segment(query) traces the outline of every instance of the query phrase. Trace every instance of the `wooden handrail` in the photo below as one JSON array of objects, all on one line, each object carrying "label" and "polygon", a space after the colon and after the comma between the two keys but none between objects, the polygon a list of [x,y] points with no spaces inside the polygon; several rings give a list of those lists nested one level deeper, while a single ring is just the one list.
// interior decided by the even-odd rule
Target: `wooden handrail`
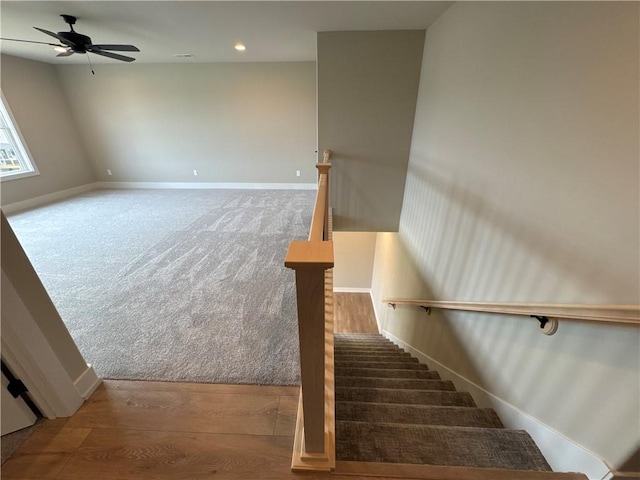
[{"label": "wooden handrail", "polygon": [[320,173],[318,183],[318,189],[316,197],[308,241],[322,241],[324,236],[325,228],[325,223],[327,195],[328,174],[320,171],[320,167],[326,167],[326,164],[318,164],[316,168],[319,168]]},{"label": "wooden handrail", "polygon": [[334,264],[334,256],[328,205],[329,175],[331,151],[326,150],[323,155],[324,162],[317,164],[318,174],[318,187],[309,234],[308,241],[295,240],[291,242],[285,260],[285,267],[295,269],[300,355],[301,391],[294,442],[292,468],[296,470],[330,470],[335,464],[335,431],[333,365],[332,276],[331,269]]},{"label": "wooden handrail", "polygon": [[616,305],[594,304],[552,304],[518,303],[468,302],[401,299],[384,299],[383,302],[395,307],[397,305],[411,305],[426,308],[433,308],[503,314],[526,316],[536,316],[563,319],[571,319],[597,322],[640,325],[640,305]]}]

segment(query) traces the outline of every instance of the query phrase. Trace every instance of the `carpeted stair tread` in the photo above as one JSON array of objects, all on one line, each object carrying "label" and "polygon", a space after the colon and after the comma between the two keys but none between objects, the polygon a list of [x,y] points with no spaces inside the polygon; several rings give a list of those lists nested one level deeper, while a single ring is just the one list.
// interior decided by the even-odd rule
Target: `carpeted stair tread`
[{"label": "carpeted stair tread", "polygon": [[366,350],[360,351],[348,350],[350,351],[335,351],[334,356],[336,359],[350,356],[357,357],[369,357],[374,355],[377,357],[385,357],[385,359],[388,357],[403,357],[407,358],[411,357],[410,353],[402,351],[379,351],[374,354],[370,350]]},{"label": "carpeted stair tread", "polygon": [[395,378],[365,377],[358,377],[337,375],[335,378],[335,386],[365,387],[372,388],[386,388],[422,390],[436,390],[455,391],[455,385],[450,381],[445,381],[433,379],[417,379]]},{"label": "carpeted stair tread", "polygon": [[335,365],[336,371],[347,368],[374,368],[405,369],[428,370],[428,366],[424,364],[402,361],[403,360],[386,361],[355,361],[341,362]]},{"label": "carpeted stair tread", "polygon": [[422,390],[404,389],[400,390],[383,388],[351,387],[336,386],[335,391],[336,402],[347,401],[404,404],[440,405],[445,406],[461,406],[476,407],[474,400],[468,392],[462,392],[439,390]]},{"label": "carpeted stair tread", "polygon": [[484,409],[469,407],[441,406],[414,405],[362,402],[337,402],[336,407],[336,420],[349,421],[395,423],[430,425],[440,425],[491,428],[504,428],[502,423],[493,409]]},{"label": "carpeted stair tread", "polygon": [[438,372],[433,370],[392,369],[362,368],[353,368],[349,367],[337,368],[335,370],[336,375],[343,376],[368,377],[389,378],[407,378],[430,379],[436,380],[441,378]]},{"label": "carpeted stair tread", "polygon": [[399,362],[420,363],[418,359],[414,357],[401,355],[386,355],[383,357],[380,355],[335,355],[334,357],[336,362]]},{"label": "carpeted stair tread", "polygon": [[389,362],[394,363],[402,362],[415,363],[419,363],[419,360],[417,358],[409,356],[400,356],[396,355],[392,356],[367,355],[335,355],[334,357],[336,364],[340,363],[357,362]]},{"label": "carpeted stair tread", "polygon": [[358,338],[377,337],[381,337],[383,336],[378,333],[370,333],[360,332],[356,333],[346,332],[337,332],[336,331],[335,336],[341,338]]},{"label": "carpeted stair tread", "polygon": [[492,428],[451,427],[378,423],[336,421],[336,460],[349,461],[377,462],[442,465],[546,471],[552,470],[527,432]]},{"label": "carpeted stair tread", "polygon": [[333,348],[337,352],[401,352],[405,352],[401,348],[395,345],[378,345],[369,347],[363,346],[356,346],[337,345]]},{"label": "carpeted stair tread", "polygon": [[368,464],[403,464],[430,465],[434,468],[457,468],[504,469],[537,472],[551,472],[549,466],[530,436],[525,431],[506,430],[494,410],[477,408],[469,392],[457,392],[452,381],[442,381],[438,373],[432,370],[382,336],[375,334],[336,334],[334,346],[335,374],[336,460],[344,462],[374,462]]},{"label": "carpeted stair tread", "polygon": [[333,334],[336,342],[357,341],[389,341],[387,338],[380,334],[363,334],[345,333],[341,333],[337,332]]}]

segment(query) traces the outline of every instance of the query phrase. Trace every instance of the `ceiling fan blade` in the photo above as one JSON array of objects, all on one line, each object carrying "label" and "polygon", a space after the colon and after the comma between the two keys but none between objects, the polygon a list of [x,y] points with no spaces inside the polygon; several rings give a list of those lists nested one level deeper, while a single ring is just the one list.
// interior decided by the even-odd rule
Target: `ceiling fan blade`
[{"label": "ceiling fan blade", "polygon": [[87,50],[92,53],[110,58],[127,62],[132,62],[136,59],[135,58],[130,57],[113,53],[99,50],[95,50],[91,49],[92,50]]},{"label": "ceiling fan blade", "polygon": [[103,50],[120,51],[139,52],[140,50],[136,47],[132,45],[116,44],[101,44],[95,45],[95,44],[91,46],[91,49]]},{"label": "ceiling fan blade", "polygon": [[1,37],[0,40],[2,40],[20,42],[26,43],[41,44],[52,46],[57,46],[64,47],[65,45],[58,44],[54,43],[43,42],[37,41],[25,40]]},{"label": "ceiling fan blade", "polygon": [[61,36],[57,34],[38,27],[32,27],[35,29],[41,32],[51,36],[59,40],[65,45],[72,47],[74,47],[74,44],[68,40]]}]

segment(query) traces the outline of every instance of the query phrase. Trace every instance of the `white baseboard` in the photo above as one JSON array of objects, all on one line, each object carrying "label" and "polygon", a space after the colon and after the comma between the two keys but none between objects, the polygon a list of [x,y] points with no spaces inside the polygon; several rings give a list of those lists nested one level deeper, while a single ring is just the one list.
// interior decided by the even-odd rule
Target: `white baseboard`
[{"label": "white baseboard", "polygon": [[33,208],[101,188],[106,189],[240,189],[289,190],[317,190],[317,183],[212,183],[202,182],[198,183],[178,182],[95,182],[24,200],[8,204],[2,206],[2,210],[6,215]]},{"label": "white baseboard", "polygon": [[80,395],[86,401],[101,383],[103,381],[98,377],[93,368],[92,365],[88,364],[86,370],[73,382],[76,389]]},{"label": "white baseboard", "polygon": [[443,379],[452,381],[458,390],[469,392],[479,406],[494,408],[505,425],[509,428],[527,431],[536,443],[554,471],[563,472],[580,472],[586,474],[591,480],[601,480],[609,474],[610,470],[604,461],[588,450],[552,428],[491,393],[432,358],[396,337],[384,329],[381,334],[425,363],[434,366],[438,371]]},{"label": "white baseboard", "polygon": [[204,182],[96,182],[97,188],[128,189],[248,189],[293,190],[317,190],[317,183],[226,183]]},{"label": "white baseboard", "polygon": [[71,188],[21,201],[8,204],[2,206],[2,210],[7,214],[11,214],[20,211],[40,206],[77,195],[97,189],[96,183],[91,183]]},{"label": "white baseboard", "polygon": [[369,293],[370,295],[371,289],[372,288],[360,287],[335,287],[334,285],[333,291],[336,293]]}]

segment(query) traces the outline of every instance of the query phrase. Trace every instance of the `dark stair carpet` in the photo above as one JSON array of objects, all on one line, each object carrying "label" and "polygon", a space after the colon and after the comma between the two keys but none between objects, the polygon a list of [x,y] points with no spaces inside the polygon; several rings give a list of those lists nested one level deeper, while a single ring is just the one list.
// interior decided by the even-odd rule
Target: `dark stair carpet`
[{"label": "dark stair carpet", "polygon": [[455,387],[452,382],[432,379],[401,378],[369,377],[335,376],[335,386],[358,387],[380,388],[391,389],[399,389],[442,390],[454,391]]},{"label": "dark stair carpet", "polygon": [[414,370],[392,369],[359,368],[341,368],[338,372],[337,367],[339,360],[336,360],[336,375],[348,376],[369,377],[407,378],[434,379],[441,379],[437,371],[429,370]]},{"label": "dark stair carpet", "polygon": [[502,429],[489,429],[466,427],[451,427],[361,422],[337,421],[336,426],[337,450],[341,452],[345,450],[350,452],[347,459],[341,456],[341,460],[378,462],[434,464],[444,465],[543,471],[551,469],[541,454],[535,455],[530,454],[538,448],[526,432]]},{"label": "dark stair carpet", "polygon": [[341,361],[336,365],[336,369],[355,368],[380,368],[403,369],[424,370],[428,370],[428,366],[423,364],[400,360],[395,357],[387,361],[377,358],[376,361]]},{"label": "dark stair carpet", "polygon": [[343,461],[398,463],[540,471],[551,471],[550,467],[527,432],[505,429],[494,410],[478,408],[469,393],[456,391],[452,382],[441,380],[439,375],[379,334],[335,334],[336,460]]},{"label": "dark stair carpet", "polygon": [[372,355],[371,351],[361,352],[347,351],[349,352],[335,352],[335,357],[339,358],[342,361],[373,361],[383,356],[386,359],[394,358],[399,359],[412,359],[417,362],[418,360],[413,357],[411,357],[409,353],[399,352],[378,352]]},{"label": "dark stair carpet", "polygon": [[348,421],[398,423],[425,425],[438,425],[461,426],[488,428],[503,428],[502,423],[493,409],[486,409],[450,406],[437,406],[394,404],[363,402],[350,402],[344,401],[336,403],[336,419]]},{"label": "dark stair carpet", "polygon": [[414,390],[404,389],[400,390],[383,388],[349,387],[345,387],[335,386],[336,401],[349,401],[404,404],[439,405],[448,406],[461,406],[476,407],[475,403],[469,392],[456,392],[437,390]]}]

